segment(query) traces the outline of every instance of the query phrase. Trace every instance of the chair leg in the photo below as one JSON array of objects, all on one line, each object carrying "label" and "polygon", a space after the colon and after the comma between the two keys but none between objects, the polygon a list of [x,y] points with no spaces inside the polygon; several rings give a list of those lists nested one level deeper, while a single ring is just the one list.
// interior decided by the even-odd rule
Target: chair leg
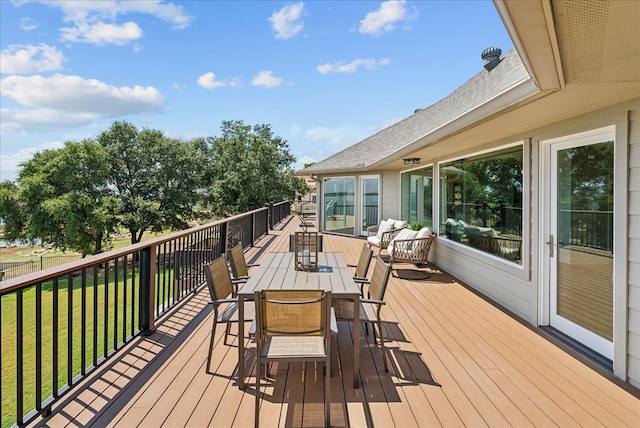
[{"label": "chair leg", "polygon": [[[227,345],[227,339],[230,332],[231,323],[227,323],[226,326],[224,340],[224,344]],[[239,339],[240,341],[240,338]]]},{"label": "chair leg", "polygon": [[214,345],[216,328],[217,326],[217,314],[214,314],[212,330],[210,340],[209,350],[208,354],[206,370],[207,373],[211,373],[210,368],[212,353]]},{"label": "chair leg", "polygon": [[325,426],[330,428],[330,415],[331,397],[330,393],[331,363],[330,352],[329,357],[326,361],[326,368],[328,373],[325,377]]},{"label": "chair leg", "polygon": [[[383,363],[385,371],[386,372],[388,372],[388,366],[386,353],[384,345],[384,338],[382,332],[381,322],[379,320],[377,323],[378,327],[380,342],[381,350],[383,358]],[[374,336],[375,334],[375,330],[372,325],[372,330],[374,330]]]},{"label": "chair leg", "polygon": [[256,361],[256,376],[255,399],[255,414],[254,427],[257,428],[259,425],[259,418],[260,396],[260,388],[261,366],[261,362],[259,358]]}]

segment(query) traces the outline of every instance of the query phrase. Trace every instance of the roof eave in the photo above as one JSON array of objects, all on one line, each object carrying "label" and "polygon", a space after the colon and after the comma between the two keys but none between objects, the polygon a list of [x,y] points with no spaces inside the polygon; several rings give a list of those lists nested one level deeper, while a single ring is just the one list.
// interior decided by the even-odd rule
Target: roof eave
[{"label": "roof eave", "polygon": [[553,15],[553,10],[550,0],[513,1],[499,0],[494,0],[494,4],[510,36],[526,70],[542,91],[562,89],[565,83]]}]

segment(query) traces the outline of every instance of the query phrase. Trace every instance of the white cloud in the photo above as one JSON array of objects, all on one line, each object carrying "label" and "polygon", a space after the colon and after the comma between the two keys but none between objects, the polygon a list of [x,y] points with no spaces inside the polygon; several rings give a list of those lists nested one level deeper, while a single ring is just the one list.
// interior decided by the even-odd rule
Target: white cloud
[{"label": "white cloud", "polygon": [[50,77],[44,77],[40,75],[30,76],[11,76],[0,79],[0,92],[5,96],[28,108],[22,109],[2,109],[2,123],[15,124],[25,129],[37,129],[42,128],[85,125],[98,118],[114,118],[134,114],[150,112],[160,112],[164,103],[163,95],[155,88],[138,86],[128,87],[115,87],[94,79],[87,79],[77,76],[56,74]]},{"label": "white cloud", "polygon": [[398,22],[409,19],[407,15],[406,0],[389,0],[382,3],[381,4],[379,9],[373,12],[369,12],[364,19],[360,21],[359,31],[364,34],[378,35],[382,33],[392,31]]},{"label": "white cloud", "polygon": [[230,87],[234,88],[236,87],[240,87],[242,84],[240,77],[235,77],[231,79],[224,81],[216,80],[216,75],[212,72],[207,72],[198,78],[197,83],[202,87],[206,89],[213,89],[221,87]]},{"label": "white cloud", "polygon": [[226,86],[225,82],[217,81],[216,78],[215,73],[211,72],[208,72],[199,77],[197,81],[200,86],[206,89],[213,89]]},{"label": "white cloud", "polygon": [[182,6],[164,2],[160,0],[143,0],[81,1],[39,1],[48,6],[61,9],[63,14],[63,20],[71,25],[60,29],[64,41],[98,44],[110,44],[123,45],[140,38],[143,32],[139,25],[132,21],[120,23],[118,17],[131,13],[146,14],[171,24],[174,29],[183,29],[189,26],[193,18],[186,14]]},{"label": "white cloud", "polygon": [[297,159],[295,163],[294,168],[296,170],[300,170],[304,168],[304,165],[317,162],[317,160],[312,158],[308,156],[304,156],[302,157]]},{"label": "white cloud", "polygon": [[22,19],[21,17],[19,24],[20,28],[24,31],[29,31],[34,30],[38,27],[36,23],[29,17],[23,17]]},{"label": "white cloud", "polygon": [[80,23],[74,27],[61,28],[62,40],[74,42],[81,42],[99,45],[111,44],[118,45],[125,45],[132,41],[140,39],[143,33],[141,28],[135,22],[127,22],[121,25],[98,22],[90,25],[86,23]]},{"label": "white cloud", "polygon": [[5,74],[27,74],[35,72],[43,72],[60,70],[65,59],[63,53],[54,47],[42,43],[38,45],[22,45],[18,44],[10,45],[5,49],[0,52],[0,73]]},{"label": "white cloud", "polygon": [[354,144],[372,134],[372,129],[368,127],[365,128],[354,125],[342,125],[334,128],[322,127],[317,127],[309,129],[305,132],[305,138],[310,141],[316,143],[320,142],[329,144],[338,148],[344,148],[350,145]]},{"label": "white cloud", "polygon": [[295,4],[287,5],[278,11],[273,13],[269,19],[273,29],[276,33],[276,39],[288,39],[296,36],[303,28],[303,24],[301,20],[304,4],[300,2]]},{"label": "white cloud", "polygon": [[259,72],[259,74],[254,77],[252,81],[252,85],[257,86],[262,86],[268,88],[278,87],[283,83],[283,79],[274,76],[272,71],[265,70]]},{"label": "white cloud", "polygon": [[389,65],[391,61],[387,58],[384,58],[378,61],[371,59],[362,59],[358,58],[347,64],[339,63],[332,64],[328,63],[317,66],[317,70],[322,74],[337,73],[355,73],[359,67],[364,67],[369,70],[374,70],[379,67]]}]

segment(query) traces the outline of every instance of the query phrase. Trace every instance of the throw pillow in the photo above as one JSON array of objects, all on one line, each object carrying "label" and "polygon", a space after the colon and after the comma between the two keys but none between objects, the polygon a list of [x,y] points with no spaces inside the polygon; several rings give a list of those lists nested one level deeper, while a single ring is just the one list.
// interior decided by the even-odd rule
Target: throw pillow
[{"label": "throw pillow", "polygon": [[389,221],[382,220],[378,228],[377,238],[382,239],[383,233],[388,231],[392,229],[393,227],[393,223],[387,222]]}]

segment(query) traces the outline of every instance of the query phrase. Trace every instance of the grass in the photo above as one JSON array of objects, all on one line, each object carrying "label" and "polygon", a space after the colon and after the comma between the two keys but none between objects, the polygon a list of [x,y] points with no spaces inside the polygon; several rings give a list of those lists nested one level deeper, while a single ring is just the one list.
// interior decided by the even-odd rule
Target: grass
[{"label": "grass", "polygon": [[[89,273],[83,290],[81,277],[74,277],[67,281],[61,281],[56,289],[52,281],[41,284],[41,353],[42,357],[41,382],[42,400],[50,396],[83,370],[102,358],[138,329],[138,314],[137,305],[131,305],[132,299],[138,303],[138,278],[134,280],[130,272],[126,278],[121,270],[116,282],[114,271],[110,271],[106,279],[103,270],[96,277]],[[5,428],[16,423],[17,404],[16,400],[17,328],[17,300],[22,298],[23,316],[23,338],[24,402],[28,412],[37,400],[36,334],[37,290],[35,286],[24,290],[21,297],[15,292],[1,298],[0,328],[2,375],[2,396],[1,425]],[[173,296],[173,270],[157,272],[156,279],[160,278],[170,286],[164,295]],[[83,336],[86,342],[86,357],[81,361]],[[94,332],[97,336],[97,349],[93,350]],[[53,337],[54,328],[58,334],[56,344]],[[58,310],[54,311],[54,302],[58,301]],[[98,305],[94,311],[94,296]],[[57,354],[57,368],[53,363]],[[57,312],[57,323],[53,318]],[[69,332],[68,327],[69,318],[71,327]],[[94,326],[94,316],[98,319]],[[70,358],[67,351],[71,347]],[[83,324],[83,308],[85,316]]]}]

